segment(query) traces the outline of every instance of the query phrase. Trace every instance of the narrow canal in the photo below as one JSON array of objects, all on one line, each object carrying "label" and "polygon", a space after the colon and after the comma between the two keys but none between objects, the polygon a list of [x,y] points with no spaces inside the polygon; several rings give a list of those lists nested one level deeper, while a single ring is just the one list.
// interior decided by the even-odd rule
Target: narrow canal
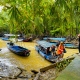
[{"label": "narrow canal", "polygon": [[[26,57],[22,57],[15,54],[11,52],[7,49],[7,44],[6,46],[7,41],[4,41],[0,39],[0,48],[2,48],[2,51],[0,51],[0,59],[4,59],[8,60],[13,64],[19,66],[17,67],[21,67],[27,70],[28,71],[34,70],[38,71],[40,68],[48,66],[51,64],[53,64],[47,61],[36,52],[35,48],[36,42],[17,42],[16,44],[24,47],[29,49],[30,51],[31,49],[30,56]],[[78,53],[78,49],[66,49],[67,51],[68,52],[64,54],[64,58],[65,58],[73,54]]]}]

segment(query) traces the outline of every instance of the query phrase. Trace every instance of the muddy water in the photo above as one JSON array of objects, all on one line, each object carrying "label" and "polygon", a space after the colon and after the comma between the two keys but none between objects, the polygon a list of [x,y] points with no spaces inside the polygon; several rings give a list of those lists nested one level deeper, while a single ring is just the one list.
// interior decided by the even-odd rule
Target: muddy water
[{"label": "muddy water", "polygon": [[50,65],[51,63],[47,61],[43,58],[35,51],[35,47],[36,43],[32,42],[17,42],[16,44],[24,47],[29,49],[30,51],[31,49],[30,56],[26,57],[22,57],[17,55],[13,53],[8,50],[6,45],[7,41],[4,41],[0,40],[0,48],[2,48],[2,51],[0,51],[0,58],[4,58],[8,59],[13,63],[29,71],[32,70],[37,70],[37,72],[40,68]]},{"label": "muddy water", "polygon": [[[40,68],[51,65],[53,63],[51,63],[47,61],[42,57],[35,51],[35,47],[36,43],[34,42],[17,42],[16,44],[24,47],[29,49],[30,50],[31,50],[30,56],[26,57],[22,57],[17,55],[13,53],[8,50],[6,45],[7,41],[4,41],[0,39],[0,48],[2,48],[2,51],[0,51],[0,58],[5,58],[9,60],[11,60],[9,61],[15,65],[19,66],[27,70],[27,71],[36,70],[38,71]],[[67,51],[68,52],[64,54],[64,58],[65,58],[73,54],[78,53],[78,50],[76,49],[66,49]]]}]

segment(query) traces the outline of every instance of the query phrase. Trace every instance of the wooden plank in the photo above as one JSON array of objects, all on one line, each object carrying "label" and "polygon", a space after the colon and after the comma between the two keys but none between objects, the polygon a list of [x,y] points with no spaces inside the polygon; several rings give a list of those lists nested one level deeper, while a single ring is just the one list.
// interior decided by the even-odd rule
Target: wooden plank
[{"label": "wooden plank", "polygon": [[56,64],[63,62],[65,60],[73,60],[74,58],[75,57],[71,57],[69,58],[63,59],[63,61],[58,62],[48,66],[40,69],[40,72],[44,72],[52,68],[54,68],[58,65]]}]

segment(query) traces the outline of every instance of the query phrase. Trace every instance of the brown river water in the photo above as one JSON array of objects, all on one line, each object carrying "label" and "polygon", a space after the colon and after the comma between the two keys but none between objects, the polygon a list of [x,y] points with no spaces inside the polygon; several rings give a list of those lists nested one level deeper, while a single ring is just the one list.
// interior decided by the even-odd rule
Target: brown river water
[{"label": "brown river water", "polygon": [[[15,54],[9,51],[6,44],[7,42],[8,41],[4,41],[0,39],[0,48],[2,48],[2,50],[0,52],[0,59],[6,59],[5,63],[6,61],[8,65],[9,61],[11,62],[9,63],[11,63],[18,66],[19,67],[21,67],[27,70],[28,71],[34,70],[39,71],[39,69],[50,65],[53,64],[49,62],[43,58],[43,57],[39,55],[35,49],[36,42],[17,42],[16,44],[24,47],[29,49],[30,51],[31,49],[30,56],[26,57],[22,57]],[[67,53],[64,54],[64,58],[65,58],[72,55],[76,53],[78,53],[78,49],[68,49],[66,48]]]}]

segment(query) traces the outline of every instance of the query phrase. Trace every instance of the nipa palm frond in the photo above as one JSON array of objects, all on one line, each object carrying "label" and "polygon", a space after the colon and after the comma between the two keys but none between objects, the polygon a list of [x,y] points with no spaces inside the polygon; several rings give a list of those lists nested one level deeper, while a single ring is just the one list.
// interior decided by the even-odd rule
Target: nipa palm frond
[{"label": "nipa palm frond", "polygon": [[21,14],[17,7],[16,6],[12,6],[9,12],[10,18],[10,19],[17,20],[15,21],[19,20],[19,15],[21,15]]}]

